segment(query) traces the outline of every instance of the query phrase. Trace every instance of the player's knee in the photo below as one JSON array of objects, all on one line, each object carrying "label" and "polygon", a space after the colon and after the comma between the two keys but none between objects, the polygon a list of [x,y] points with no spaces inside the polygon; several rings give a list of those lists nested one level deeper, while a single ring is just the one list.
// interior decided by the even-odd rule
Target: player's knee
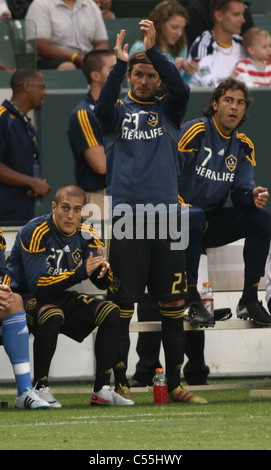
[{"label": "player's knee", "polygon": [[132,303],[128,301],[123,301],[119,303],[118,303],[120,311],[120,318],[124,320],[130,321],[133,315],[134,311],[134,303]]},{"label": "player's knee", "polygon": [[185,303],[183,299],[178,299],[180,300],[177,300],[165,303],[166,302],[160,302],[160,312],[163,318],[167,318],[176,319],[184,317]]},{"label": "player's knee", "polygon": [[271,217],[270,213],[266,210],[262,209],[264,210],[258,210],[257,213],[257,219],[256,223],[258,228],[263,231],[268,237],[268,233],[270,238],[271,234]]},{"label": "player's knee", "polygon": [[96,311],[95,323],[98,327],[99,326],[106,323],[109,324],[109,322],[112,326],[118,323],[119,323],[120,317],[120,311],[119,307],[115,304],[111,302],[102,302],[98,307]]},{"label": "player's knee", "polygon": [[61,309],[54,306],[50,306],[42,309],[39,313],[38,322],[38,326],[40,327],[44,325],[48,325],[48,321],[52,325],[53,323],[55,331],[60,331],[61,327],[63,326],[64,320],[64,314],[62,310]]}]

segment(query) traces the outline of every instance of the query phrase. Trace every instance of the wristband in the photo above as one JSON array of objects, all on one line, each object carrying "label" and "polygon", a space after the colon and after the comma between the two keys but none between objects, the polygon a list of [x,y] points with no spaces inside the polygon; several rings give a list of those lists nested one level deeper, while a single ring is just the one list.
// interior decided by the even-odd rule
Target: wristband
[{"label": "wristband", "polygon": [[75,60],[78,55],[79,54],[76,53],[72,54],[72,55],[70,59],[70,60],[73,64]]}]

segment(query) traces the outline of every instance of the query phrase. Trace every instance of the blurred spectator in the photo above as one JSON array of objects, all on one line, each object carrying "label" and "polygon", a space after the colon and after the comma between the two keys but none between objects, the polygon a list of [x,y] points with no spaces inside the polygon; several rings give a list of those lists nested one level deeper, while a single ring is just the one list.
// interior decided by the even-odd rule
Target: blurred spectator
[{"label": "blurred spectator", "polygon": [[[211,11],[211,6],[212,0],[191,0],[188,5],[187,8],[189,16],[189,21],[186,27],[186,33],[188,45],[189,49],[190,48],[195,39],[202,34],[203,31],[207,30],[211,30],[214,25],[213,18]],[[241,34],[242,36],[246,30],[254,25],[252,15],[249,8],[245,4],[245,10],[244,14],[245,22],[242,27]]]},{"label": "blurred spectator", "polygon": [[103,19],[115,19],[115,15],[113,11],[112,10],[112,1],[110,0],[94,0],[97,4],[101,10]]},{"label": "blurred spectator", "polygon": [[248,87],[257,86],[270,86],[271,82],[270,46],[271,38],[269,32],[258,28],[251,28],[244,33],[243,44],[245,51],[247,57],[243,60],[239,61],[233,73],[232,77],[244,82]]},{"label": "blurred spectator", "polygon": [[32,2],[32,0],[7,0],[7,3],[13,19],[24,19],[28,10],[29,6]]},{"label": "blurred spectator", "polygon": [[[188,14],[186,9],[176,1],[165,0],[157,4],[150,13],[148,19],[153,21],[156,31],[156,44],[163,54],[176,65],[177,68],[186,82],[190,82],[192,75],[198,70],[198,64],[193,60],[187,61],[187,47],[185,29],[188,19]],[[130,49],[129,56],[138,51],[145,49],[143,39],[135,42]]]},{"label": "blurred spectator", "polygon": [[38,68],[47,69],[74,69],[81,66],[85,54],[94,49],[108,48],[108,37],[101,11],[97,4],[92,0],[60,0],[56,2],[55,0],[33,0],[27,12],[26,18],[35,21],[37,28],[37,48],[39,56],[38,61]]},{"label": "blurred spectator", "polygon": [[0,0],[0,19],[3,20],[10,19],[12,16],[7,4],[6,0]]},{"label": "blurred spectator", "polygon": [[205,31],[195,40],[190,49],[188,58],[199,60],[199,69],[193,76],[190,83],[190,87],[216,87],[224,79],[229,77],[233,72],[238,61],[246,57],[242,44],[241,30],[245,20],[244,18],[245,6],[242,0],[213,0],[212,5],[212,9],[214,20],[214,27],[210,30]]}]

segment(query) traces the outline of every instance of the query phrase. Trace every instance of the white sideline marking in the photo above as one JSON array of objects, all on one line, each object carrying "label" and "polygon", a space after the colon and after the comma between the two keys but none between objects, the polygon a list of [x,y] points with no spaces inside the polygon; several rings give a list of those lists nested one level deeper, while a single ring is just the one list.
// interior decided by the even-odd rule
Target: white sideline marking
[{"label": "white sideline marking", "polygon": [[[0,428],[26,428],[36,426],[36,427],[51,426],[79,425],[86,424],[99,424],[97,425],[103,424],[105,419],[108,421],[109,417],[108,416],[101,416],[97,419],[93,419],[93,417],[88,418],[87,416],[77,417],[72,417],[66,421],[54,422],[40,422],[24,424],[14,424],[10,425],[4,424],[0,424]],[[128,419],[124,415],[110,417],[112,424],[132,423],[145,422],[165,422],[165,413],[149,413],[147,414],[136,414],[135,419]],[[178,415],[183,417],[186,416],[191,416],[195,417],[204,415],[207,416],[215,413],[205,412],[180,412],[178,413],[174,412],[170,413],[166,412],[167,418],[168,419],[176,417]],[[160,414],[161,418],[156,419]],[[150,417],[154,417],[151,420]]]}]

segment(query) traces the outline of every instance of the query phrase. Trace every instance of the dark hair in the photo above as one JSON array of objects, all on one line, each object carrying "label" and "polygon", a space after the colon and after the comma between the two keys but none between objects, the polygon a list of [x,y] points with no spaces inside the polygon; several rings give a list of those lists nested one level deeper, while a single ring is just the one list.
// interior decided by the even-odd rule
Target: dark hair
[{"label": "dark hair", "polygon": [[86,195],[84,190],[80,187],[76,185],[72,184],[62,185],[56,192],[55,197],[55,202],[57,205],[60,201],[63,195],[68,195],[72,197],[77,197],[81,198],[84,205],[86,204]]},{"label": "dark hair", "polygon": [[[209,103],[209,107],[205,110],[202,115],[211,117],[216,113],[212,104],[214,100],[217,104],[220,98],[225,95],[226,91],[230,89],[243,91],[246,104],[246,109],[248,108],[250,103],[252,100],[249,95],[249,91],[244,82],[232,78],[228,78],[222,81],[221,81],[219,85],[215,88],[210,99]],[[238,126],[239,127],[244,123],[248,116],[245,113]]]},{"label": "dark hair", "polygon": [[97,49],[89,52],[85,55],[83,60],[82,67],[82,71],[86,79],[89,84],[91,83],[91,79],[90,74],[93,71],[99,71],[103,68],[104,64],[103,57],[108,56],[114,55],[114,52],[110,50],[106,49]]},{"label": "dark hair", "polygon": [[210,11],[213,13],[218,10],[222,10],[224,12],[228,10],[229,6],[228,4],[234,1],[241,3],[244,3],[243,0],[210,0]]},{"label": "dark hair", "polygon": [[145,52],[143,51],[137,51],[129,58],[128,65],[128,72],[131,73],[132,69],[135,64],[143,63],[146,64],[153,65],[152,63]]},{"label": "dark hair", "polygon": [[[162,32],[162,25],[172,17],[177,15],[184,17],[187,22],[189,21],[189,17],[186,8],[177,1],[164,0],[156,5],[147,18],[153,22],[155,27],[156,33],[156,44],[159,50],[160,46],[160,40]],[[173,57],[177,57],[184,48],[187,43],[185,32],[184,30],[182,35],[176,43],[176,44],[170,47],[170,51]]]},{"label": "dark hair", "polygon": [[42,75],[40,71],[33,68],[20,68],[13,73],[11,77],[10,84],[11,88],[13,92],[17,90],[16,89],[20,87],[25,83],[29,82],[29,80],[37,77],[38,76]]}]

